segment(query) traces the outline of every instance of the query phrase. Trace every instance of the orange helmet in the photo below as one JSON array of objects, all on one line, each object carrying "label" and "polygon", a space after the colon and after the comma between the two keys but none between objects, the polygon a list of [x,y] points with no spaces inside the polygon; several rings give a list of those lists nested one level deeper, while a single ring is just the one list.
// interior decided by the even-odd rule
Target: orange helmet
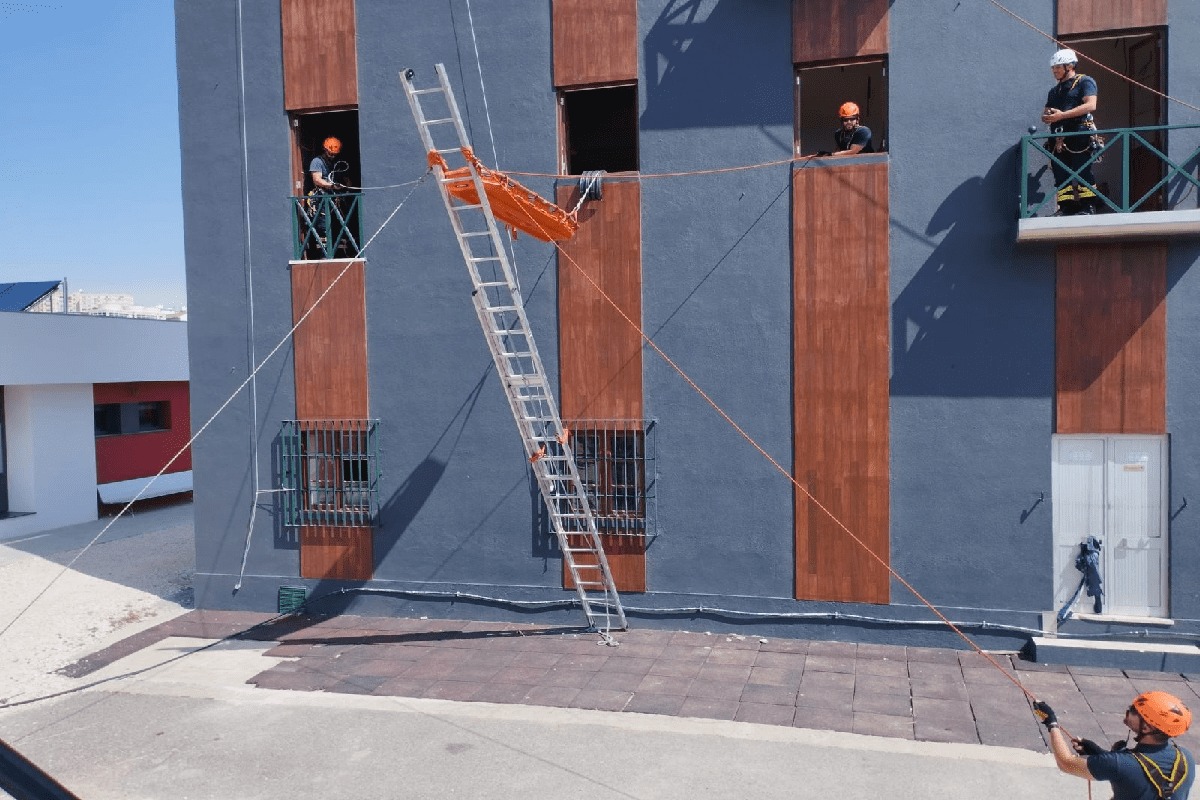
[{"label": "orange helmet", "polygon": [[1191,720],[1191,711],[1177,698],[1160,690],[1140,694],[1133,702],[1133,707],[1146,722],[1169,737],[1180,736],[1188,730]]},{"label": "orange helmet", "polygon": [[839,107],[838,116],[842,118],[853,117],[860,116],[860,109],[854,102],[846,102]]},{"label": "orange helmet", "polygon": [[340,140],[335,137],[329,137],[323,141],[323,145],[326,150],[335,155],[339,154],[342,146]]}]

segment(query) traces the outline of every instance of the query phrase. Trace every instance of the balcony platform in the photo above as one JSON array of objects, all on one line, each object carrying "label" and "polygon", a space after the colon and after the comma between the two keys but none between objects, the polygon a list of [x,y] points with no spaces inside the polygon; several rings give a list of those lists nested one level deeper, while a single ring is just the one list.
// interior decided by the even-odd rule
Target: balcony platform
[{"label": "balcony platform", "polygon": [[1064,242],[1155,238],[1159,237],[1200,235],[1200,209],[1137,212],[1133,213],[1107,213],[1061,217],[1038,217],[1019,220],[1017,242]]}]

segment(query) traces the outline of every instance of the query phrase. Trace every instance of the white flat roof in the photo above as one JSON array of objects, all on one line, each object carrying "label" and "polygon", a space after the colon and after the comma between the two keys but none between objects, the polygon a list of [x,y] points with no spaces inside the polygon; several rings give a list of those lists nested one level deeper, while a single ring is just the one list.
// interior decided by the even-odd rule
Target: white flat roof
[{"label": "white flat roof", "polygon": [[58,313],[0,312],[0,385],[27,385],[148,381],[186,381],[189,377],[187,342],[187,324],[183,322],[118,318]]}]

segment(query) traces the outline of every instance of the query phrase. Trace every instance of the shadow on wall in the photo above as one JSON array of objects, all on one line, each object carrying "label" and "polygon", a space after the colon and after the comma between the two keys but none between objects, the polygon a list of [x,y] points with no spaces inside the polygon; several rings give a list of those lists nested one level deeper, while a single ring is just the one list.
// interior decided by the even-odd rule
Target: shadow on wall
[{"label": "shadow on wall", "polygon": [[[776,58],[782,51],[762,44],[782,39],[784,51],[789,46],[790,0],[777,0],[750,4],[731,0],[668,0],[662,13],[647,32],[644,43],[646,108],[639,123],[642,130],[743,125],[793,125],[793,113],[789,79],[785,81],[789,58]],[[779,75],[779,81],[768,80]]]},{"label": "shadow on wall", "polygon": [[[1020,286],[1029,287],[1029,280],[1014,277],[1015,203],[1019,153],[1015,147],[1002,154],[983,177],[970,178],[952,191],[934,213],[922,238],[945,235],[896,299],[892,308],[893,395],[963,397],[1049,397],[1053,392],[1053,301],[1040,292],[1036,297],[1022,298]],[[1053,271],[1045,276],[1045,286],[1053,287]],[[1027,300],[1026,309],[1016,306]]]}]

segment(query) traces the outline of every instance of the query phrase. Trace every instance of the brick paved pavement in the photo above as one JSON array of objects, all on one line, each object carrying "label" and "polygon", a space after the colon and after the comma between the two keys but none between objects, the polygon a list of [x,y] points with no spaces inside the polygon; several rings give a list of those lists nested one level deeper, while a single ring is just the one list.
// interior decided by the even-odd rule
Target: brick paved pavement
[{"label": "brick paved pavement", "polygon": [[[1045,741],[1024,694],[1008,677],[977,653],[941,649],[640,629],[615,633],[616,647],[601,645],[595,633],[525,624],[371,617],[290,617],[262,625],[271,615],[242,612],[194,611],[113,645],[63,670],[78,678],[171,635],[217,639],[252,629],[241,638],[278,643],[265,653],[281,660],[249,681],[262,688],[553,706],[728,720],[929,741],[986,744],[1046,751]],[[1070,733],[1106,744],[1124,737],[1123,712],[1137,692],[1164,688],[1200,710],[1200,676],[1032,663],[1007,653],[993,657],[1034,695],[1051,703]],[[1200,735],[1191,732],[1180,741],[1200,752]]]}]

